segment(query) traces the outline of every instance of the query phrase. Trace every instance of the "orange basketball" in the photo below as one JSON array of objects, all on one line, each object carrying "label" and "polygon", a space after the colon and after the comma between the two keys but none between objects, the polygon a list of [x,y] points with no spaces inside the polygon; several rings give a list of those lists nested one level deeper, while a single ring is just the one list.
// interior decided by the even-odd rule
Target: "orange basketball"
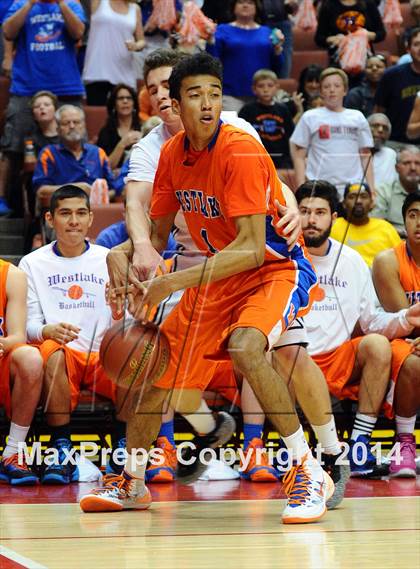
[{"label": "orange basketball", "polygon": [[170,347],[166,336],[157,326],[151,323],[143,324],[138,321],[133,320],[128,322],[120,321],[110,328],[103,338],[100,349],[100,361],[107,375],[121,387],[129,389],[134,387],[138,388],[145,379],[152,383],[161,378],[167,369],[170,356]]}]

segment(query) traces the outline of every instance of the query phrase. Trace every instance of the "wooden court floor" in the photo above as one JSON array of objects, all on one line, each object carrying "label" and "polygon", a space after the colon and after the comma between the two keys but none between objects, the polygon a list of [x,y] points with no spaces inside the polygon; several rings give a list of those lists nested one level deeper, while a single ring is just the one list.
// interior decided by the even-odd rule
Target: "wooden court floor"
[{"label": "wooden court floor", "polygon": [[285,501],[279,484],[254,484],[242,481],[199,482],[189,487],[175,485],[151,485],[154,502],[150,511],[106,514],[82,514],[77,504],[78,496],[91,488],[86,483],[67,487],[37,487],[17,490],[0,485],[0,569],[76,569],[80,568],[99,569],[254,569],[277,568],[321,569],[335,568],[416,569],[420,567],[420,477],[415,480],[350,481],[344,502],[339,509],[327,513],[323,520],[315,524],[287,526],[281,524],[280,515]]}]

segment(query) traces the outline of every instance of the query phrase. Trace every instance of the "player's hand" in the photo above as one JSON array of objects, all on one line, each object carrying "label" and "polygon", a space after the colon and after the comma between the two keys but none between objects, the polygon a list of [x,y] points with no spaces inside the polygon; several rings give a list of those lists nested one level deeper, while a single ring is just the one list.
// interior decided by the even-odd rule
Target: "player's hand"
[{"label": "player's hand", "polygon": [[162,257],[159,254],[154,248],[151,243],[147,244],[144,244],[140,247],[135,248],[132,259],[133,271],[140,281],[146,281],[154,277],[159,271],[163,274],[167,272],[167,268]]},{"label": "player's hand", "polygon": [[411,325],[416,328],[420,328],[420,302],[417,302],[417,303],[410,307],[407,311],[406,315],[406,319],[409,323]]},{"label": "player's hand", "polygon": [[61,322],[53,325],[47,325],[43,327],[42,333],[44,340],[50,339],[60,344],[66,344],[78,338],[78,335],[80,331],[80,328],[74,325],[65,322]]},{"label": "player's hand", "polygon": [[420,357],[420,337],[419,337],[415,339],[406,339],[407,342],[411,344],[411,350],[412,354],[417,356]]},{"label": "player's hand", "polygon": [[151,310],[173,292],[166,277],[163,275],[142,283],[142,288],[137,290],[134,299],[135,309],[132,313],[133,317],[143,322],[149,321]]},{"label": "player's hand", "polygon": [[302,231],[301,222],[301,217],[298,209],[293,207],[284,206],[277,200],[274,201],[281,219],[280,219],[275,228],[281,229],[286,239],[288,247],[288,251],[291,251],[295,245]]},{"label": "player's hand", "polygon": [[137,288],[141,288],[141,284],[134,271],[127,252],[117,248],[110,250],[106,259],[110,281],[107,299],[112,309],[113,313],[119,314],[123,312],[126,298],[128,302],[128,309],[132,308],[133,297],[130,286],[133,285]]}]

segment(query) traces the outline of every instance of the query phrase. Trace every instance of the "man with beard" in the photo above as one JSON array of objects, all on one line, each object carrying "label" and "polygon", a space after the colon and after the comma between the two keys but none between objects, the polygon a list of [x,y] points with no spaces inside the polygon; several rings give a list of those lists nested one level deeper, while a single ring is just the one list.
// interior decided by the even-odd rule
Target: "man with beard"
[{"label": "man with beard", "polygon": [[[370,438],[383,402],[390,377],[395,381],[410,351],[402,355],[390,345],[389,339],[408,336],[419,323],[420,304],[390,314],[376,309],[377,300],[369,269],[358,253],[330,238],[330,231],[337,214],[338,198],[336,188],[326,181],[308,181],[297,190],[296,196],[301,214],[304,237],[318,276],[319,290],[311,311],[305,317],[305,326],[308,333],[309,353],[324,373],[331,394],[340,399],[352,399],[358,401],[358,409],[351,434],[349,458],[352,476],[377,476],[381,472],[370,446]],[[352,337],[357,323],[365,335]],[[294,386],[297,380],[293,377]]]},{"label": "man with beard", "polygon": [[70,184],[78,186],[89,194],[93,183],[98,179],[106,179],[109,189],[113,188],[114,180],[105,151],[97,146],[84,142],[86,135],[85,115],[82,109],[73,105],[63,105],[56,113],[60,143],[56,145],[47,145],[39,155],[33,178],[33,186],[37,193],[37,197],[44,205],[48,207],[50,197],[56,189],[65,184]]},{"label": "man with beard", "polygon": [[374,141],[374,146],[372,150],[373,158],[373,167],[375,183],[377,185],[391,181],[398,177],[395,169],[396,161],[396,154],[395,150],[389,147],[385,146],[390,137],[391,131],[391,122],[385,114],[381,113],[374,113],[368,117],[368,121]]},{"label": "man with beard", "polygon": [[402,215],[402,206],[407,195],[420,189],[420,148],[413,145],[409,145],[401,148],[397,155],[396,171],[399,177],[395,181],[381,184],[375,188],[377,193],[375,206],[372,212],[372,216],[383,218],[390,222],[395,228],[401,236],[405,237],[405,230],[404,221]]},{"label": "man with beard", "polygon": [[399,244],[400,238],[397,232],[391,224],[384,219],[370,218],[369,213],[373,207],[373,197],[370,187],[365,183],[360,184],[348,184],[345,188],[343,206],[345,211],[346,217],[337,219],[332,228],[331,233],[332,238],[358,251],[370,268],[375,257],[380,252],[386,249],[394,247]]}]

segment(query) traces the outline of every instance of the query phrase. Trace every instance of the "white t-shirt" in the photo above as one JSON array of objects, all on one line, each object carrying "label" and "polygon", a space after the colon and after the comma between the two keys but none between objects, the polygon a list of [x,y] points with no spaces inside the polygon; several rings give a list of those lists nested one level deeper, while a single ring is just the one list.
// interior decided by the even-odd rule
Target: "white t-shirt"
[{"label": "white t-shirt", "polygon": [[373,166],[375,187],[383,183],[390,183],[399,176],[395,168],[396,162],[396,152],[391,148],[385,146],[373,155]]},{"label": "white t-shirt", "polygon": [[133,41],[137,20],[136,4],[128,3],[128,14],[119,14],[112,9],[109,0],[101,0],[97,9],[91,17],[90,27],[83,73],[83,80],[87,83],[99,81],[106,81],[115,85],[119,83],[127,84],[136,89],[137,83],[134,62],[134,52],[127,50],[126,41]]},{"label": "white t-shirt", "polygon": [[105,286],[109,279],[106,264],[107,249],[99,245],[89,244],[89,248],[80,256],[70,258],[61,256],[55,252],[54,242],[36,250],[21,259],[19,266],[28,276],[28,308],[27,331],[28,341],[42,341],[42,328],[47,324],[55,324],[62,322],[73,324],[81,328],[78,339],[67,344],[70,348],[83,352],[97,352],[104,334],[112,324],[111,311],[105,300]]},{"label": "white t-shirt", "polygon": [[[155,178],[160,156],[161,148],[164,143],[172,137],[164,123],[162,123],[153,129],[149,134],[134,145],[130,158],[130,163],[129,172],[124,182],[133,181],[146,182],[153,183]],[[177,270],[181,270],[197,264],[204,261],[204,256],[198,251],[189,233],[183,214],[179,211],[176,216],[175,221],[176,228],[174,235],[182,253],[177,259]],[[261,140],[258,133],[248,122],[241,118],[239,118],[235,112],[229,112],[223,111],[220,117],[223,123],[229,124],[239,128],[247,132],[260,142]]]},{"label": "white t-shirt", "polygon": [[364,333],[381,333],[391,339],[408,335],[414,329],[405,321],[406,308],[396,313],[388,313],[379,308],[379,303],[374,288],[369,268],[359,253],[349,247],[329,238],[330,248],[325,256],[311,256],[318,278],[322,299],[315,301],[309,313],[304,319],[309,341],[308,351],[312,356],[328,352],[335,349],[350,339],[355,326],[358,320]]},{"label": "white t-shirt", "polygon": [[360,111],[352,109],[345,109],[340,112],[335,112],[323,107],[306,111],[297,124],[290,140],[295,144],[307,149],[306,177],[310,180],[324,179],[335,185],[342,197],[345,185],[349,183],[360,183],[363,178],[363,169],[359,153],[360,148],[373,147],[373,140],[368,122]]}]

